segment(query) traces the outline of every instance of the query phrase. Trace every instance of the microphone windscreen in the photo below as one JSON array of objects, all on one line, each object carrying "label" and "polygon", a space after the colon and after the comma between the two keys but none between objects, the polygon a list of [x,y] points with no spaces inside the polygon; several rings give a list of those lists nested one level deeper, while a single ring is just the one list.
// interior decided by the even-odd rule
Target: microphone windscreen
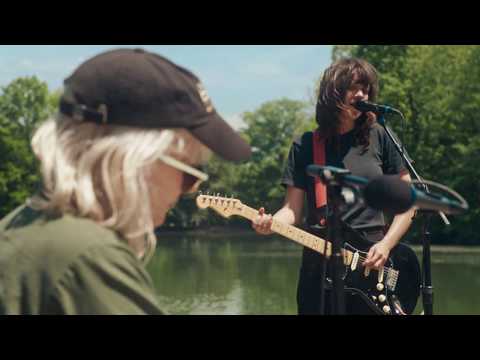
[{"label": "microphone windscreen", "polygon": [[411,208],[414,204],[414,189],[410,184],[402,180],[398,176],[392,175],[387,175],[378,177],[369,182],[364,191],[365,201],[369,207],[378,210],[387,211],[394,214],[400,214],[405,212]]},{"label": "microphone windscreen", "polygon": [[372,111],[374,112],[377,110],[375,104],[365,101],[359,101],[354,104],[354,107],[358,110],[362,112],[368,112]]}]

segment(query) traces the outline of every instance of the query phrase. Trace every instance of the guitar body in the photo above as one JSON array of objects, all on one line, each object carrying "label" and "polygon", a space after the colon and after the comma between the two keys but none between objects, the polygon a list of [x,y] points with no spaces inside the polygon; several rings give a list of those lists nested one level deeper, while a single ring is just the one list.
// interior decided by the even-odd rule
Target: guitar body
[{"label": "guitar body", "polygon": [[[374,270],[367,273],[359,261],[356,269],[352,270],[351,266],[344,266],[342,275],[345,282],[347,312],[362,315],[370,315],[377,314],[381,315],[390,314],[396,315],[405,314],[412,314],[415,309],[420,292],[421,280],[421,269],[416,255],[411,248],[403,244],[399,244],[392,250],[388,259],[384,266],[388,269],[393,269],[398,272],[387,270],[383,275],[383,280],[379,282],[379,272]],[[355,239],[345,243],[344,248],[358,254],[364,259],[373,243],[363,239]],[[327,274],[327,289],[331,287],[331,270],[330,265]],[[386,305],[390,311],[384,311]]]}]

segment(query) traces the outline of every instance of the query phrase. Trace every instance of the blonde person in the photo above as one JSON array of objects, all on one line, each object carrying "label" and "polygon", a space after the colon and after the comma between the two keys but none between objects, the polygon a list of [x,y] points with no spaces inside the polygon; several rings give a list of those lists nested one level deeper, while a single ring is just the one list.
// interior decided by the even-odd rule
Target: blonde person
[{"label": "blonde person", "polygon": [[32,148],[40,163],[42,176],[42,190],[0,221],[0,314],[162,314],[149,276],[144,266],[155,250],[156,238],[153,230],[163,223],[168,210],[173,207],[182,194],[195,191],[209,176],[195,167],[206,162],[212,151],[230,162],[249,159],[251,149],[216,112],[201,83],[196,76],[159,55],[139,49],[119,49],[103,53],[83,63],[64,83],[64,91],[56,118],[47,121],[39,127],[32,139]]}]

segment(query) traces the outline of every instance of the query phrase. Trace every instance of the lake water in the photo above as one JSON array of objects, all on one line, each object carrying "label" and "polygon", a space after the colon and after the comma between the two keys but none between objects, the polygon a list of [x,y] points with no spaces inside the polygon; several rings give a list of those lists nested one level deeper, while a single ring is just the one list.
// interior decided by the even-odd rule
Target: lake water
[{"label": "lake water", "polygon": [[[302,247],[291,241],[280,237],[261,237],[252,233],[232,235],[213,232],[208,235],[163,235],[159,240],[156,254],[149,264],[148,269],[153,279],[160,303],[163,309],[172,314],[185,314],[220,315],[225,314],[296,315],[296,287],[301,258]],[[432,277],[434,289],[434,314],[480,314],[480,248],[434,248],[432,250]],[[420,296],[415,314],[420,313],[423,309]]]}]

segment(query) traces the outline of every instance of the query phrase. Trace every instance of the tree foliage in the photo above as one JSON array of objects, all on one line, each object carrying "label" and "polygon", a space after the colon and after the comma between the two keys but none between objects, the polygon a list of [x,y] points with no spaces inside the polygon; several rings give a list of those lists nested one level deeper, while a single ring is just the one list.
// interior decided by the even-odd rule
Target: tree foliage
[{"label": "tree foliage", "polygon": [[0,97],[0,218],[24,201],[36,189],[39,179],[36,161],[30,149],[30,139],[36,126],[53,113],[58,93],[49,93],[47,85],[35,77],[17,78],[7,86],[2,88],[2,93]]},{"label": "tree foliage", "polygon": [[[259,207],[263,206],[270,211],[274,211],[280,207],[283,202],[285,191],[280,182],[289,149],[293,138],[300,135],[307,129],[312,129],[314,120],[305,103],[286,99],[264,103],[257,111],[243,113],[243,119],[247,126],[240,134],[252,145],[253,154],[250,161],[242,164],[233,164],[214,157],[209,163],[207,169],[210,176],[209,182],[203,187],[203,191],[221,195],[232,196],[253,207]],[[181,213],[182,218],[187,219],[191,216],[197,222],[210,225],[218,225],[227,223],[219,216],[205,212],[201,215],[190,213],[196,209],[191,206],[192,201],[183,201],[171,213],[168,219],[173,226]],[[228,224],[245,224],[245,219],[228,219]],[[177,214],[175,219],[171,214]]]}]

